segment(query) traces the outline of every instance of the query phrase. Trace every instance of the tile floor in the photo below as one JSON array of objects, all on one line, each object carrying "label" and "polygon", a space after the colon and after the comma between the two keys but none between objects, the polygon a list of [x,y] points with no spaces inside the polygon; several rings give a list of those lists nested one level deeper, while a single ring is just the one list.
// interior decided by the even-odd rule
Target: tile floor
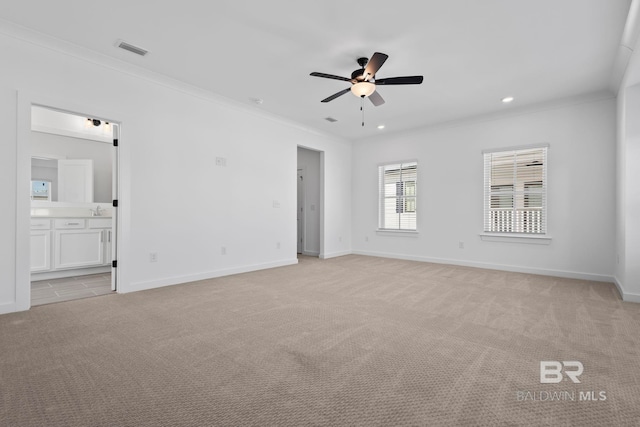
[{"label": "tile floor", "polygon": [[90,275],[46,280],[31,282],[31,304],[32,306],[72,300],[90,297],[112,293],[111,288],[111,274],[108,273]]}]

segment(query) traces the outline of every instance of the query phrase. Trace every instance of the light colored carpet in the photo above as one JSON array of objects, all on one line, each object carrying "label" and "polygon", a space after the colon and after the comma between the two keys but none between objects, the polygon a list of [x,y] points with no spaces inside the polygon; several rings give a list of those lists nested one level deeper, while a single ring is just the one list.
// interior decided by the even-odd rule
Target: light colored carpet
[{"label": "light colored carpet", "polygon": [[[640,426],[640,304],[622,303],[612,284],[359,256],[347,256],[329,260],[302,258],[299,265],[123,295],[113,295],[35,307],[31,311],[0,316],[0,426],[53,426],[360,425],[365,426],[438,425]],[[539,361],[575,361],[584,363],[581,383],[540,384]],[[554,392],[576,392],[575,401],[518,400],[518,391],[538,397]],[[606,401],[579,401],[579,392],[606,392]]]}]

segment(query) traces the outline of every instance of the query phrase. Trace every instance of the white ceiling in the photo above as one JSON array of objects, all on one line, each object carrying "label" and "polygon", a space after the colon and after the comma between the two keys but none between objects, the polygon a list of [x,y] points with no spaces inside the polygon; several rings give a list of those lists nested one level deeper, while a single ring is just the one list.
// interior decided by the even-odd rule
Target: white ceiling
[{"label": "white ceiling", "polygon": [[[376,125],[386,124],[385,132],[400,131],[607,89],[631,0],[447,0],[346,2],[342,0],[304,1],[287,0],[253,1],[249,0],[219,1],[190,0],[153,2],[149,1],[114,0],[99,6],[79,0],[22,0],[3,3],[0,18],[182,81],[325,132],[353,140],[380,133]],[[308,76],[311,71],[348,76],[357,68],[357,57],[370,57],[376,50],[390,55],[376,78],[422,74],[426,78],[421,86],[385,86],[378,89],[387,102],[379,108],[365,102],[366,127],[361,127],[360,100],[349,93],[325,105],[319,101],[346,87],[350,83]],[[143,58],[114,47],[118,38],[147,49],[152,53]],[[507,106],[499,100],[510,94],[517,99]],[[264,99],[263,105],[254,105],[249,98]],[[334,124],[324,120],[327,115],[339,120]]]}]

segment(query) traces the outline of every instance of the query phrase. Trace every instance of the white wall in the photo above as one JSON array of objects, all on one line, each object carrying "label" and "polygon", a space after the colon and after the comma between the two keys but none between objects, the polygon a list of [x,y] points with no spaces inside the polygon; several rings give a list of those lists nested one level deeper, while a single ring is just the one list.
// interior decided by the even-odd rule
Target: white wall
[{"label": "white wall", "polygon": [[[323,180],[322,249],[326,257],[350,252],[350,210],[342,208],[349,204],[351,148],[348,142],[313,132],[246,107],[204,93],[185,85],[31,33],[0,22],[0,49],[3,53],[2,78],[0,82],[0,125],[5,130],[4,143],[0,145],[0,178],[3,182],[2,197],[9,209],[0,209],[0,313],[28,308],[28,227],[29,201],[18,187],[27,195],[30,172],[28,142],[30,102],[121,123],[120,148],[119,266],[118,271],[120,291],[127,292],[249,270],[296,263],[296,149],[298,144],[324,151],[322,170],[328,176]],[[227,167],[215,166],[215,157],[226,157]],[[149,252],[158,252],[158,263],[149,263]],[[273,208],[273,201],[278,201],[281,208]],[[224,245],[227,255],[220,254]]]},{"label": "white wall", "polygon": [[304,218],[304,228],[303,253],[308,255],[317,256],[320,254],[320,217],[321,197],[320,190],[321,186],[320,179],[321,152],[298,147],[297,154],[298,169],[302,169],[304,174],[304,208],[303,212]]},{"label": "white wall", "polygon": [[[613,273],[615,230],[615,100],[596,98],[589,101],[568,100],[565,104],[462,122],[448,126],[387,135],[356,143],[353,149],[353,249],[358,253],[487,267],[610,281]],[[481,241],[479,235],[483,229],[483,150],[540,143],[549,143],[548,166],[548,235],[553,238],[549,245]],[[408,159],[417,159],[419,163],[418,194],[418,235],[401,236],[377,233],[377,164]],[[459,242],[464,242],[464,249],[459,249]]]},{"label": "white wall", "polygon": [[[112,145],[107,143],[75,138],[47,133],[37,132],[30,132],[31,151],[32,155],[37,156],[43,156],[52,155],[56,158],[79,159],[90,159],[93,161],[94,183],[94,202],[109,203],[112,199]],[[54,197],[57,197],[57,191],[54,191]]]}]

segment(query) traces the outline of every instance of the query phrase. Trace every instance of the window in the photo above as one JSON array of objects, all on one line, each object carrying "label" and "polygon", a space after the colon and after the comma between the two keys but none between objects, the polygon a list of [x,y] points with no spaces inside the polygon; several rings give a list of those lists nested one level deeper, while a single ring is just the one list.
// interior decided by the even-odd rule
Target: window
[{"label": "window", "polygon": [[417,205],[416,201],[417,193],[416,189],[417,177],[417,162],[409,162],[405,163],[398,163],[383,165],[379,166],[379,229],[384,230],[395,230],[416,231],[416,217]]},{"label": "window", "polygon": [[547,146],[505,151],[484,152],[484,232],[546,234],[546,180]]}]

